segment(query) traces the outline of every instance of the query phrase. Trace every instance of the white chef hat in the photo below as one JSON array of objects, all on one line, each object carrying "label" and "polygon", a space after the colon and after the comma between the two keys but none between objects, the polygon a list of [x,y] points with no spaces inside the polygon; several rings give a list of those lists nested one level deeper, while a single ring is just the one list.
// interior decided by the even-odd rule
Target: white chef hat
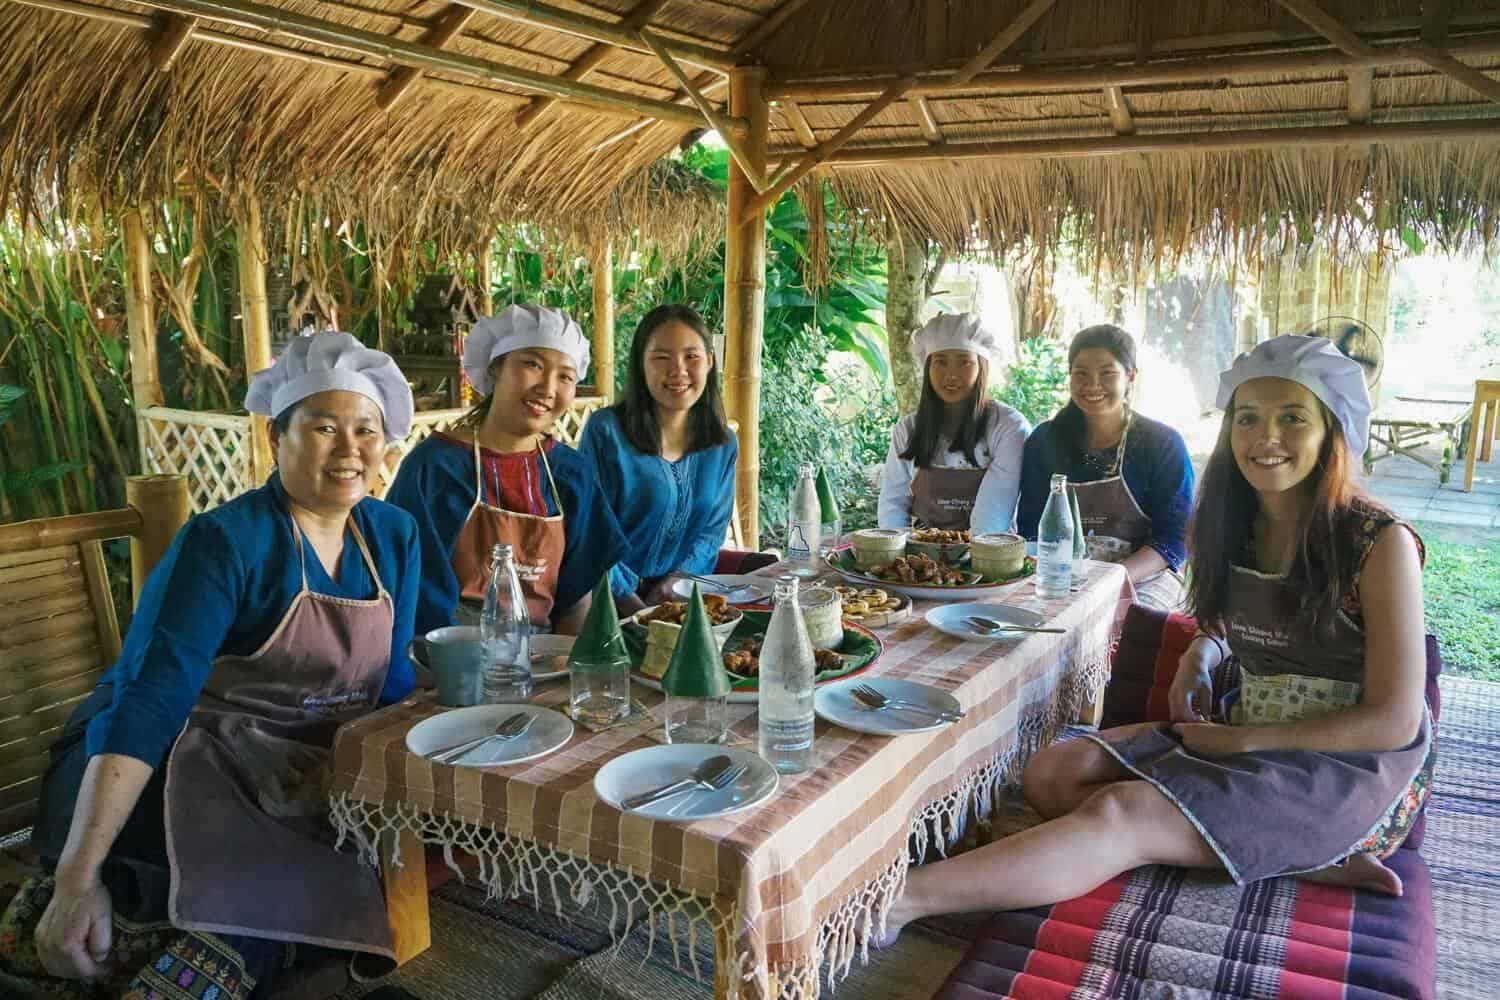
[{"label": "white chef hat", "polygon": [[1228,409],[1237,387],[1250,380],[1265,377],[1283,378],[1304,386],[1328,407],[1340,424],[1351,456],[1361,456],[1365,450],[1372,407],[1362,365],[1342,353],[1331,340],[1320,336],[1284,335],[1263,342],[1250,351],[1239,355],[1228,370],[1221,373],[1216,402],[1219,409]]},{"label": "white chef hat", "polygon": [[566,355],[574,362],[579,379],[585,375],[590,359],[590,346],[576,322],[563,310],[533,304],[512,304],[496,316],[479,319],[467,336],[463,354],[463,369],[475,391],[482,396],[490,396],[495,382],[489,367],[495,359],[521,348],[550,348]]},{"label": "white chef hat", "polygon": [[995,333],[983,324],[979,316],[968,313],[938,314],[915,333],[911,341],[911,351],[918,373],[925,372],[925,363],[933,353],[945,350],[965,350],[992,360],[999,354],[1001,348]]},{"label": "white chef hat", "polygon": [[402,440],[410,431],[414,410],[413,396],[408,382],[390,355],[364,346],[355,336],[345,332],[324,331],[309,337],[295,337],[271,367],[253,374],[246,394],[245,407],[249,412],[265,415],[273,420],[295,404],[316,393],[331,390],[351,391],[370,398],[381,411],[385,436],[388,441]]}]

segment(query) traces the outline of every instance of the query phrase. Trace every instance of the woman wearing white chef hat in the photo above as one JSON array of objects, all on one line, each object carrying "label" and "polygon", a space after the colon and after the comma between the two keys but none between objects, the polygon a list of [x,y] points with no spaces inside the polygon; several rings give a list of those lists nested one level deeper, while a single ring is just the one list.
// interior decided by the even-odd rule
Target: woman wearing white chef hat
[{"label": "woman wearing white chef hat", "polygon": [[418,633],[448,625],[482,605],[488,583],[491,549],[496,542],[511,543],[532,623],[575,634],[587,611],[591,588],[624,551],[624,539],[587,460],[548,434],[556,420],[570,408],[590,359],[589,344],[576,323],[564,311],[530,304],[512,306],[476,324],[466,340],[462,366],[473,388],[483,397],[457,432],[431,435],[404,460],[387,498],[416,517],[422,536],[423,578],[417,617]]},{"label": "woman wearing white chef hat", "polygon": [[355,855],[334,850],[321,774],[338,726],[410,691],[414,680],[404,651],[412,636],[420,566],[416,526],[405,512],[369,496],[389,443],[406,436],[414,412],[410,388],[391,358],[344,333],[327,332],[294,340],[273,367],[252,376],[245,408],[270,418],[276,470],[265,485],[191,519],[146,581],[118,660],[74,713],[52,750],[33,839],[48,876],[25,884],[4,918],[0,942],[36,940],[34,954],[0,952],[0,966],[21,977],[104,978],[108,995],[178,995],[181,984],[211,979],[226,999],[260,995],[284,961],[288,942],[309,941],[391,960],[392,944],[378,875]]},{"label": "woman wearing white chef hat", "polygon": [[[1022,778],[1026,797],[1048,823],[954,859],[914,869],[888,919],[893,929],[930,913],[1030,907],[1077,896],[1129,869],[1152,863],[1225,870],[1238,884],[1290,874],[1399,895],[1402,880],[1382,863],[1407,837],[1426,799],[1433,769],[1431,723],[1427,708],[1420,541],[1410,527],[1358,491],[1350,478],[1366,444],[1370,406],[1362,368],[1323,337],[1281,336],[1241,355],[1221,377],[1218,400],[1226,415],[1206,470],[1191,531],[1188,604],[1203,630],[1179,661],[1169,699],[1172,722],[1119,727],[1053,745],[1033,756]],[[1237,657],[1241,685],[1222,722],[1215,719],[1210,676],[1229,654]]]},{"label": "woman wearing white chef hat", "polygon": [[990,399],[986,393],[990,360],[1000,349],[994,333],[972,314],[942,314],[932,319],[913,336],[911,350],[923,383],[917,413],[902,417],[893,430],[891,447],[884,467],[877,519],[880,527],[903,528],[913,525],[937,529],[1007,532],[1011,531],[1019,492],[1024,444],[1030,429],[1024,417],[1010,407]]}]

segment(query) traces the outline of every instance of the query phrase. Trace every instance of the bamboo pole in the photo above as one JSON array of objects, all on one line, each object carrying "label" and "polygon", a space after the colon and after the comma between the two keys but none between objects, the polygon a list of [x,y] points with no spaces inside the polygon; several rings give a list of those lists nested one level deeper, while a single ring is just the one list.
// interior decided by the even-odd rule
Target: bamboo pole
[{"label": "bamboo pole", "polygon": [[[236,221],[238,232],[238,273],[246,374],[247,378],[273,365],[266,279],[267,258],[258,197],[252,192],[245,192]],[[264,416],[252,415],[250,430],[250,473],[252,482],[259,484],[270,475],[272,465],[268,434],[268,422]]]},{"label": "bamboo pole", "polygon": [[[747,546],[758,549],[760,533],[758,488],[760,467],[759,430],[765,279],[765,221],[763,211],[748,211],[755,193],[748,177],[732,161],[728,173],[727,209],[728,219],[725,260],[725,316],[724,387],[729,420],[738,424],[740,449],[736,475],[736,503]],[[730,111],[749,122],[745,145],[752,162],[764,171],[769,108],[760,91],[767,72],[760,67],[742,67],[730,74]]]},{"label": "bamboo pole", "polygon": [[[24,521],[0,525],[0,555],[73,545],[86,541],[109,539],[136,534],[141,530],[144,520],[141,510],[131,507]],[[130,479],[151,477],[127,477]]]},{"label": "bamboo pole", "polygon": [[[308,16],[294,11],[241,0],[139,0],[144,6],[236,25],[308,43],[333,47],[430,70],[437,70],[513,86],[536,92],[574,99],[580,103],[630,111],[696,127],[700,120],[696,112],[683,106],[584,83],[563,80],[555,76],[448,51]],[[729,122],[734,129],[742,124]]]},{"label": "bamboo pole", "polygon": [[[440,50],[459,34],[476,13],[473,9],[451,2],[434,25],[423,34],[420,43]],[[399,66],[393,68],[377,91],[376,104],[382,111],[387,111],[405,96],[421,75],[421,70],[411,66]]]},{"label": "bamboo pole", "polygon": [[[570,64],[562,76],[564,80],[580,81],[591,72],[608,56],[618,49],[611,43],[597,42]],[[644,0],[626,14],[619,27],[629,30],[635,30],[645,27],[667,0]],[[534,97],[515,117],[516,128],[524,128],[539,117],[555,102],[555,97]]]},{"label": "bamboo pole", "polygon": [[1314,0],[1278,0],[1281,6],[1327,39],[1341,51],[1355,58],[1369,58],[1373,53],[1371,46],[1337,18],[1329,14]]},{"label": "bamboo pole", "polygon": [[[651,53],[632,31],[616,22],[610,22],[539,3],[534,0],[461,0],[465,5],[501,18],[563,32],[597,42],[605,42],[630,51]],[[675,56],[683,62],[724,73],[733,69],[734,61],[729,52],[674,38],[667,43]]]},{"label": "bamboo pole", "polygon": [[1418,44],[1410,48],[1422,63],[1493,102],[1500,102],[1500,83],[1483,72],[1456,59],[1450,54],[1432,45]]},{"label": "bamboo pole", "polygon": [[757,192],[763,192],[767,185],[762,170],[758,169],[743,144],[743,140],[730,130],[722,115],[707,99],[675,59],[667,47],[652,33],[643,29],[638,33],[641,40],[647,44],[698,108],[709,126],[719,132],[733,158]]},{"label": "bamboo pole", "polygon": [[133,601],[137,602],[147,579],[191,514],[191,509],[186,477],[178,475],[129,476],[126,481],[126,501],[141,518],[139,531],[131,535],[131,564]]},{"label": "bamboo pole", "polygon": [[160,29],[153,38],[150,44],[150,58],[157,72],[169,72],[177,58],[186,47],[198,23],[197,19],[171,15],[166,18]]},{"label": "bamboo pole", "polygon": [[809,0],[785,0],[760,23],[735,44],[735,52],[740,55],[748,54],[757,48],[782,29],[787,23]]},{"label": "bamboo pole", "polygon": [[1017,41],[1055,4],[1056,0],[1034,0],[999,32],[977,53],[961,66],[953,78],[954,86],[965,86],[978,74],[989,67],[994,61]]},{"label": "bamboo pole", "polygon": [[612,274],[613,262],[612,243],[608,237],[600,237],[595,241],[591,258],[593,305],[593,348],[595,372],[595,383],[598,393],[611,403],[615,402],[615,309]]},{"label": "bamboo pole", "polygon": [[1500,139],[1500,119],[1493,118],[1378,125],[1317,126],[1211,132],[983,142],[859,148],[834,154],[827,162],[832,167],[868,166],[887,163],[953,159],[1080,158],[1139,153],[1178,152],[1218,152],[1242,149],[1293,148],[1378,143],[1434,142],[1473,139]]},{"label": "bamboo pole", "polygon": [[[919,80],[910,93],[921,96],[950,95],[958,92],[979,94],[1084,93],[1110,86],[1139,87],[1318,71],[1344,72],[1353,67],[1379,68],[1419,61],[1407,41],[1371,44],[1369,57],[1356,58],[1328,49],[1255,55],[1204,56],[1191,54],[1134,65],[1106,65],[1064,69],[1042,68],[993,71],[977,75],[966,86],[955,85],[950,66],[938,65],[913,69]],[[899,72],[850,70],[835,79],[784,79],[767,86],[768,99],[815,101],[876,95],[902,76]],[[1450,38],[1443,48],[1451,55],[1489,55],[1500,52],[1500,33],[1489,31]]]},{"label": "bamboo pole", "polygon": [[[129,208],[120,213],[125,259],[124,277],[132,392],[132,406],[137,412],[146,407],[163,405],[164,401],[160,380],[154,315],[151,303],[152,252],[140,210],[136,208]],[[139,460],[144,468],[145,456],[145,434],[138,433]]]},{"label": "bamboo pole", "polygon": [[476,281],[478,285],[479,297],[478,307],[482,316],[492,316],[494,308],[493,299],[493,238],[485,241],[478,254],[476,262]]}]

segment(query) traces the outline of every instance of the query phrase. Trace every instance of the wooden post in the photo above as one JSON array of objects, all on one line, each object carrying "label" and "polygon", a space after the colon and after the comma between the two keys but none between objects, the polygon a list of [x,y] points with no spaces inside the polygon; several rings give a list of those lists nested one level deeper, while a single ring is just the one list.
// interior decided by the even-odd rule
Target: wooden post
[{"label": "wooden post", "polygon": [[191,514],[191,509],[186,478],[180,475],[144,475],[126,477],[126,503],[140,513],[142,520],[140,531],[130,539],[133,602],[137,603],[146,580]]},{"label": "wooden post", "polygon": [[[266,253],[259,201],[254,193],[246,193],[236,220],[239,240],[238,276],[246,374],[248,378],[272,365],[269,307],[266,280]],[[266,417],[254,414],[251,419],[250,469],[252,482],[259,486],[270,474],[272,465]]]},{"label": "wooden post", "polygon": [[[152,252],[139,208],[130,208],[122,212],[121,220],[126,263],[124,275],[133,408],[138,412],[146,408],[164,405],[159,373],[155,323],[151,300]],[[145,468],[145,434],[140,432],[138,439],[140,446],[140,468]],[[144,422],[137,419],[138,430],[142,430]]]},{"label": "wooden post", "polygon": [[[724,388],[729,419],[738,423],[740,450],[737,470],[736,503],[748,548],[759,548],[759,424],[765,277],[765,219],[763,210],[748,214],[744,211],[757,194],[748,177],[731,161],[728,169],[725,310]],[[739,67],[730,75],[730,113],[749,122],[744,146],[753,163],[765,173],[768,106],[761,92],[767,72],[761,67]]]},{"label": "wooden post", "polygon": [[482,316],[493,316],[493,281],[492,277],[493,257],[493,234],[479,250],[476,265],[476,283],[478,284],[479,300],[477,304]]},{"label": "wooden post", "polygon": [[[431,947],[431,932],[427,877],[424,845],[414,832],[408,831],[403,834],[386,833],[380,840],[380,861],[393,947],[398,965],[403,965]],[[395,858],[399,852],[399,865]]]},{"label": "wooden post", "polygon": [[594,380],[598,394],[613,403],[615,399],[615,315],[612,274],[613,259],[612,244],[608,236],[602,236],[594,242],[591,258],[593,305],[593,346]]}]

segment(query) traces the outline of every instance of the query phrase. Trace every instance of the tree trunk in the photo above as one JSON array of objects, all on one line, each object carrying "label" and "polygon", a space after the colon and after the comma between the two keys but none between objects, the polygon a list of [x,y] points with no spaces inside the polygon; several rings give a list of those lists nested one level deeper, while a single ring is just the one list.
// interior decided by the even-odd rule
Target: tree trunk
[{"label": "tree trunk", "polygon": [[921,315],[931,289],[927,266],[927,244],[924,238],[892,229],[887,240],[888,273],[887,278],[886,327],[890,362],[899,412],[904,414],[916,411],[921,389],[921,373],[916,371],[910,350],[912,336],[921,323]]}]

